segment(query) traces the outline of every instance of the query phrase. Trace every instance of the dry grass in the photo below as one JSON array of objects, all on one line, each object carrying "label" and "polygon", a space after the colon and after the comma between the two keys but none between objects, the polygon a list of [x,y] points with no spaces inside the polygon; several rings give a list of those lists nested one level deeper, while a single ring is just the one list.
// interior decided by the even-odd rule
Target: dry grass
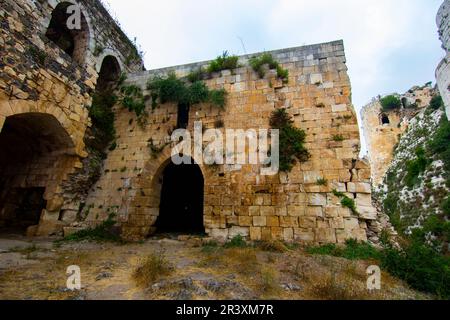
[{"label": "dry grass", "polygon": [[260,267],[257,257],[255,248],[233,248],[227,249],[219,248],[215,248],[212,250],[204,251],[198,264],[199,267],[218,268],[224,268],[232,272],[235,272],[246,275],[254,273],[258,271]]},{"label": "dry grass", "polygon": [[257,288],[261,296],[265,297],[279,295],[281,291],[281,289],[279,285],[279,281],[278,276],[276,272],[273,268],[267,267],[263,267],[258,275],[258,279]]},{"label": "dry grass", "polygon": [[166,258],[163,250],[161,250],[157,253],[153,253],[141,260],[138,267],[133,271],[132,277],[138,287],[143,288],[149,287],[153,283],[160,278],[168,275],[172,273],[174,269],[170,263]]},{"label": "dry grass", "polygon": [[366,286],[366,282],[349,275],[348,272],[340,272],[332,271],[330,274],[326,275],[312,283],[310,290],[312,294],[316,299],[325,300],[378,300],[384,298],[382,292],[378,291],[369,291]]},{"label": "dry grass", "polygon": [[289,251],[289,249],[285,244],[280,241],[266,241],[264,242],[260,242],[258,245],[259,248],[264,251],[268,251],[275,252],[284,253],[288,251]]}]

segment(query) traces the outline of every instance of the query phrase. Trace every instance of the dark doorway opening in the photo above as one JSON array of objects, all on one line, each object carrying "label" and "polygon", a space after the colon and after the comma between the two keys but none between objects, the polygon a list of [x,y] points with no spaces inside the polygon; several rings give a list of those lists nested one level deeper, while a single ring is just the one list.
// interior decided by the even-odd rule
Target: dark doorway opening
[{"label": "dark doorway opening", "polygon": [[102,63],[101,68],[97,82],[96,91],[98,92],[102,92],[110,89],[114,89],[115,85],[116,85],[118,80],[119,80],[121,71],[119,63],[114,56],[106,56]]},{"label": "dark doorway opening", "polygon": [[381,117],[381,121],[382,125],[389,124],[390,124],[390,121],[388,116],[384,114],[382,114]]},{"label": "dark doorway opening", "polygon": [[185,129],[188,127],[189,121],[189,114],[190,108],[188,104],[180,104],[179,103],[178,108],[177,128],[178,129]]},{"label": "dark doorway opening", "polygon": [[42,211],[46,206],[46,200],[44,200],[44,196],[45,188],[14,188],[9,190],[0,197],[0,204],[1,212],[0,227],[3,231],[15,233],[18,232],[22,233],[26,231],[27,227],[39,224],[39,222]]},{"label": "dark doorway opening", "polygon": [[44,198],[45,188],[59,172],[60,165],[58,161],[68,153],[72,152],[73,144],[69,135],[54,116],[42,113],[24,113],[8,117],[0,133],[0,182],[0,227],[3,231],[15,233],[24,231],[28,226],[38,225],[42,211],[47,206]]},{"label": "dark doorway opening", "polygon": [[87,24],[84,16],[81,13],[81,29],[69,29],[68,25],[68,21],[71,15],[66,10],[73,4],[66,2],[60,2],[52,12],[50,23],[46,32],[46,37],[54,43],[78,63],[82,64],[84,60],[84,56],[88,43],[87,43],[89,36]]},{"label": "dark doorway opening", "polygon": [[191,233],[204,233],[203,214],[204,188],[204,179],[201,171],[198,165],[194,164],[188,165],[189,164],[176,165],[171,162],[165,169],[163,173],[163,179],[161,195],[160,211],[156,226],[158,232]]}]

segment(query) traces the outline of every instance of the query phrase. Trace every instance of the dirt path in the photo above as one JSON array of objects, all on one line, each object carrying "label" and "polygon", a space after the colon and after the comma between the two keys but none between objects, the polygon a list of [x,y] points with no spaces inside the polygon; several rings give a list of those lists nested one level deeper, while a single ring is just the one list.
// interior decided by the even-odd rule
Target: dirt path
[{"label": "dirt path", "polygon": [[[50,239],[30,240],[9,237],[0,240],[0,299],[77,299],[90,300],[169,299],[173,300],[198,299],[410,299],[424,299],[428,297],[409,289],[401,282],[386,274],[382,278],[382,291],[371,293],[366,290],[366,269],[372,263],[364,261],[353,262],[338,258],[308,255],[299,249],[283,253],[267,252],[253,248],[226,249],[219,247],[203,248],[197,239],[185,241],[150,239],[142,243],[121,245],[86,242],[57,245]],[[172,272],[143,287],[133,280],[132,275],[144,258],[155,253],[164,255],[165,259],[170,262]],[[66,288],[67,277],[66,273],[67,267],[73,265],[80,266],[82,290],[78,291],[71,291]]]}]

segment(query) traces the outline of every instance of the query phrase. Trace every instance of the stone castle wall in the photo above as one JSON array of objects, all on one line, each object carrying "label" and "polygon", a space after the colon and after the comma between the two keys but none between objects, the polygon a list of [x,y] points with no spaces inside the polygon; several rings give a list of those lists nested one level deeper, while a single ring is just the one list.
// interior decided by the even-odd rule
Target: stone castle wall
[{"label": "stone castle wall", "polygon": [[[3,0],[0,7],[0,21],[1,25],[0,42],[0,130],[6,146],[11,145],[11,139],[17,139],[16,143],[29,144],[29,150],[22,150],[27,157],[8,155],[8,148],[3,149],[2,166],[0,170],[0,202],[8,200],[9,191],[16,187],[21,188],[45,187],[44,197],[47,202],[46,210],[42,213],[39,234],[47,234],[58,225],[63,224],[64,201],[61,186],[64,180],[82,166],[81,161],[87,155],[83,141],[86,129],[90,124],[87,107],[91,105],[91,97],[96,87],[97,78],[104,58],[109,55],[116,58],[123,71],[136,71],[142,69],[142,61],[136,54],[136,49],[97,0],[79,0],[82,10],[82,29],[78,34],[73,56],[70,56],[45,36],[55,8],[63,1]],[[2,205],[0,209],[0,227],[2,219],[10,214],[7,207]],[[20,136],[17,131],[29,132],[28,136]]]},{"label": "stone castle wall", "polygon": [[[227,239],[240,234],[252,240],[265,240],[276,239],[290,241],[326,243],[341,243],[350,237],[367,241],[367,227],[376,219],[377,214],[371,203],[370,169],[368,163],[358,160],[360,141],[356,116],[350,98],[351,92],[342,40],[328,43],[282,50],[271,52],[275,59],[289,70],[289,84],[283,85],[272,71],[262,80],[248,65],[249,56],[240,57],[241,68],[232,71],[224,71],[205,82],[211,88],[224,88],[228,93],[227,104],[224,110],[205,104],[193,106],[190,111],[189,131],[193,134],[193,121],[201,121],[206,129],[214,128],[216,122],[221,119],[226,129],[268,129],[270,116],[278,108],[285,108],[293,118],[295,126],[304,129],[308,135],[306,145],[312,156],[309,162],[296,165],[291,173],[283,173],[273,176],[261,176],[259,165],[227,166],[212,166],[200,165],[205,180],[204,223],[207,234],[218,239]],[[109,213],[114,212],[118,214],[124,237],[133,240],[143,239],[154,231],[154,224],[158,217],[159,211],[162,172],[171,159],[171,145],[167,145],[160,154],[152,156],[149,149],[149,139],[157,146],[163,146],[170,141],[170,135],[177,123],[177,107],[172,104],[162,105],[152,111],[148,101],[148,123],[144,130],[138,125],[135,115],[116,105],[117,148],[110,153],[105,163],[104,173],[86,202],[86,223],[93,225],[105,220]],[[154,76],[175,72],[180,78],[208,62],[200,63],[139,73],[130,75],[127,82],[141,87],[145,91],[147,81]],[[341,205],[341,200],[333,195],[333,189],[344,192],[357,203],[359,217]],[[321,178],[329,180],[328,186],[320,186],[316,181]],[[335,135],[342,135],[344,141],[335,141]]]},{"label": "stone castle wall", "polygon": [[440,38],[442,42],[442,47],[445,51],[446,55],[439,65],[436,71],[436,77],[439,90],[443,98],[446,109],[447,117],[450,121],[450,0],[445,0],[441,6],[438,12],[436,20],[439,31]]},{"label": "stone castle wall", "polygon": [[372,182],[374,186],[378,186],[383,183],[383,179],[393,159],[394,154],[394,150],[400,139],[400,136],[407,130],[410,120],[423,108],[429,105],[435,91],[431,86],[427,85],[422,87],[414,87],[399,97],[407,107],[403,107],[399,110],[383,111],[379,99],[374,99],[367,105],[363,107],[361,113],[363,129],[364,134],[367,145],[369,160],[371,167]]}]

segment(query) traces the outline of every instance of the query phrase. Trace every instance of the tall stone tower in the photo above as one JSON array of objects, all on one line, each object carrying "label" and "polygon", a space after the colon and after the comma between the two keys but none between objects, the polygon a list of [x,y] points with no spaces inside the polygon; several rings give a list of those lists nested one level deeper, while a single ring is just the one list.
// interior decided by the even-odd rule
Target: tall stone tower
[{"label": "tall stone tower", "polygon": [[442,47],[445,51],[446,55],[439,65],[436,71],[436,75],[437,83],[439,90],[443,98],[446,109],[447,116],[450,121],[450,23],[449,19],[450,11],[450,0],[445,0],[441,6],[438,12],[437,17],[437,25],[439,29],[439,33],[442,43]]}]

